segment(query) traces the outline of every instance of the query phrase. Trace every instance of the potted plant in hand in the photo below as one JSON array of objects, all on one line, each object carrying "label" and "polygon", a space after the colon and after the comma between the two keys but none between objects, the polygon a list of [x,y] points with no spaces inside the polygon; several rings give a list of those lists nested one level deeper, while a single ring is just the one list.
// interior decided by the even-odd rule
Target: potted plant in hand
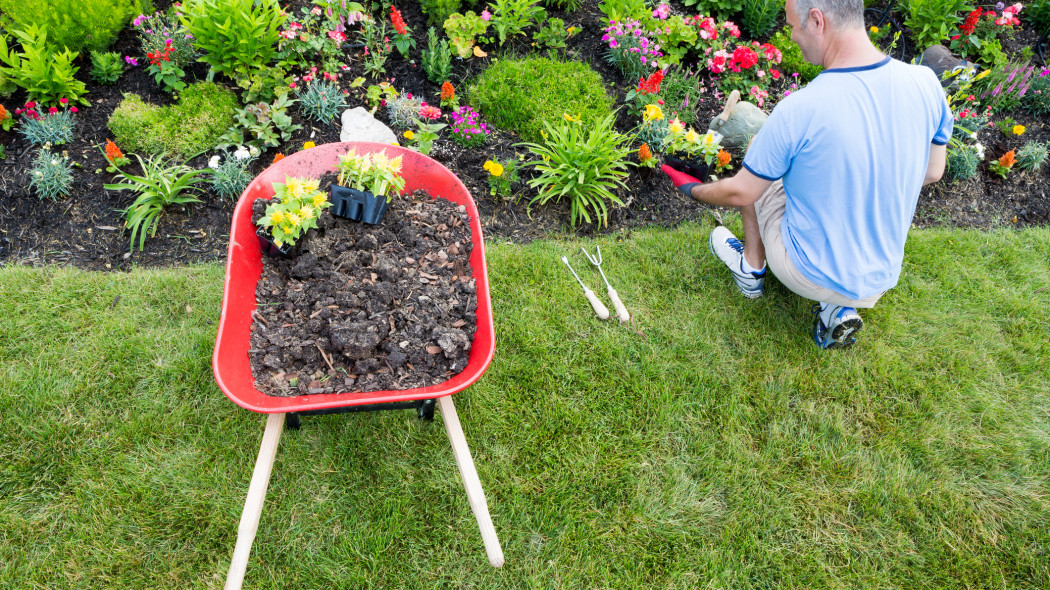
[{"label": "potted plant in hand", "polygon": [[720,143],[722,135],[714,131],[709,131],[702,135],[676,118],[668,123],[668,133],[664,141],[665,157],[665,163],[675,169],[690,175],[702,181],[706,179],[712,169],[712,165],[718,163],[718,155],[721,149]]},{"label": "potted plant in hand", "polygon": [[336,169],[338,174],[337,183],[331,186],[331,201],[334,207],[332,211],[334,215],[375,225],[380,222],[394,196],[405,188],[405,180],[401,175],[402,157],[388,158],[386,150],[360,155],[352,148],[347,153],[340,156]]},{"label": "potted plant in hand", "polygon": [[287,177],[285,183],[273,183],[274,197],[266,208],[264,216],[256,222],[260,245],[264,254],[291,256],[295,254],[294,247],[301,236],[310,229],[317,227],[317,220],[322,210],[332,205],[324,193],[318,190],[319,180]]}]

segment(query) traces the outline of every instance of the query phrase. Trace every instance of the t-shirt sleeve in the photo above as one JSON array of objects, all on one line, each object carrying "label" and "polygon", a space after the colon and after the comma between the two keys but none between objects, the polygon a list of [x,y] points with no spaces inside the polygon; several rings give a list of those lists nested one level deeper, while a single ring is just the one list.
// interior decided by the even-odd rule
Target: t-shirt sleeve
[{"label": "t-shirt sleeve", "polygon": [[937,129],[934,135],[931,143],[939,146],[947,144],[952,136],[954,123],[954,118],[943,90],[938,82],[937,87],[937,96],[939,100],[940,118]]},{"label": "t-shirt sleeve", "polygon": [[742,166],[756,176],[771,181],[779,180],[788,171],[796,148],[789,124],[792,117],[786,113],[790,106],[785,98],[773,111],[754,138],[743,160]]}]

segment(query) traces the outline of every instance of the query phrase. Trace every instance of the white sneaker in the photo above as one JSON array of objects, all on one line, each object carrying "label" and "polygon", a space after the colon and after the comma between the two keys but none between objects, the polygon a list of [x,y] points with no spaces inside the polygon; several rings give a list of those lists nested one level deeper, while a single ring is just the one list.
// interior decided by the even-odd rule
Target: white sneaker
[{"label": "white sneaker", "polygon": [[709,246],[712,253],[727,266],[732,273],[735,283],[746,298],[753,299],[762,295],[764,287],[765,268],[759,272],[748,272],[742,269],[744,244],[729,230],[723,226],[717,226],[711,233],[709,239]]},{"label": "white sneaker", "polygon": [[830,312],[830,325],[825,325],[821,315],[821,306],[818,304],[813,306],[813,312],[816,316],[814,321],[813,336],[815,343],[821,348],[825,349],[844,348],[850,346],[856,342],[855,334],[863,328],[863,322],[855,308],[838,306]]}]

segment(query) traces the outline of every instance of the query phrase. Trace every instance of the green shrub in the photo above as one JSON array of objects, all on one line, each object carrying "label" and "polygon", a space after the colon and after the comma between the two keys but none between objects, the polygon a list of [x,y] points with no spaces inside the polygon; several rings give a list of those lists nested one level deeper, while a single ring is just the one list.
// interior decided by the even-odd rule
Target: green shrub
[{"label": "green shrub", "polygon": [[1050,115],[1050,75],[1044,76],[1041,75],[1045,68],[1033,78],[1032,83],[1027,92],[1023,98],[1022,103],[1027,111],[1034,115],[1043,116]]},{"label": "green shrub", "polygon": [[46,198],[55,200],[68,195],[72,187],[73,181],[71,166],[67,156],[54,154],[45,148],[40,150],[30,172],[30,186],[41,199]]},{"label": "green shrub", "polygon": [[111,85],[116,83],[124,72],[124,64],[123,59],[119,53],[113,52],[107,52],[91,51],[92,68],[90,74],[93,80],[104,85]]},{"label": "green shrub", "polygon": [[31,24],[36,24],[47,30],[49,42],[54,49],[67,48],[71,51],[78,52],[84,49],[98,51],[108,48],[116,39],[121,30],[137,15],[151,9],[151,3],[147,0],[0,0],[0,25],[12,30],[22,29]]},{"label": "green shrub", "polygon": [[461,0],[420,0],[420,6],[430,25],[439,25],[454,13],[459,12],[461,7]]},{"label": "green shrub", "polygon": [[428,80],[435,84],[439,84],[450,79],[451,71],[451,46],[447,39],[439,38],[435,27],[430,27],[428,31],[428,40],[426,48],[422,51],[422,64]]},{"label": "green shrub", "polygon": [[269,63],[275,54],[279,28],[285,19],[276,0],[189,0],[182,5],[181,24],[195,37],[195,46],[204,52],[198,60],[210,64],[212,72],[224,74],[233,77],[238,74],[244,76]]},{"label": "green shrub", "polygon": [[1017,153],[1016,162],[1016,166],[1022,170],[1032,172],[1038,171],[1042,166],[1047,158],[1048,142],[1028,141],[1023,146]]},{"label": "green shrub", "polygon": [[742,27],[749,37],[758,38],[766,36],[776,26],[778,18],[784,11],[784,0],[744,0],[744,9],[741,20]]},{"label": "green shrub", "polygon": [[1035,31],[1045,34],[1050,32],[1050,0],[1034,0],[1025,4],[1020,16],[1021,20],[1030,23]]},{"label": "green shrub", "polygon": [[580,10],[583,4],[583,0],[544,0],[543,4],[549,8],[553,8],[558,9],[570,14]]},{"label": "green shrub", "polygon": [[68,50],[54,51],[47,41],[47,31],[36,24],[30,24],[23,30],[16,30],[12,32],[21,43],[21,52],[9,47],[6,35],[0,34],[0,94],[10,94],[12,84],[26,89],[30,99],[54,107],[63,98],[86,105],[90,103],[82,97],[86,92],[86,85],[74,77],[79,68],[72,65],[78,54]]},{"label": "green shrub", "polygon": [[785,26],[782,30],[775,33],[770,40],[771,44],[781,51],[782,55],[780,70],[789,75],[797,72],[801,81],[807,83],[813,79],[823,70],[822,66],[810,64],[804,60],[800,47],[791,40],[791,30],[789,26]]},{"label": "green shrub", "polygon": [[939,44],[943,41],[948,40],[950,35],[963,20],[960,12],[968,8],[967,0],[908,0],[908,9],[905,25],[920,52],[931,46]]},{"label": "green shrub", "polygon": [[981,157],[975,147],[970,145],[962,144],[955,147],[949,148],[947,153],[946,170],[946,175],[949,180],[966,180],[972,178],[977,175],[978,168],[982,161]]},{"label": "green shrub", "polygon": [[467,89],[468,102],[495,126],[518,133],[525,141],[540,141],[544,122],[560,121],[565,113],[590,125],[595,123],[612,110],[614,101],[605,90],[600,75],[584,63],[555,61],[547,58],[528,58],[520,60],[506,59],[497,61],[483,72]]},{"label": "green shrub", "polygon": [[185,159],[219,145],[219,138],[234,122],[234,115],[238,107],[238,101],[233,93],[210,82],[202,82],[190,86],[181,94],[179,102],[169,107],[161,107],[143,102],[138,95],[128,94],[113,113],[107,124],[116,142],[130,152],[155,155],[168,154]]},{"label": "green shrub", "polygon": [[733,17],[744,10],[744,0],[683,0],[683,4],[688,7],[693,7],[691,10],[703,15],[708,15],[713,16],[720,22],[733,19]]}]

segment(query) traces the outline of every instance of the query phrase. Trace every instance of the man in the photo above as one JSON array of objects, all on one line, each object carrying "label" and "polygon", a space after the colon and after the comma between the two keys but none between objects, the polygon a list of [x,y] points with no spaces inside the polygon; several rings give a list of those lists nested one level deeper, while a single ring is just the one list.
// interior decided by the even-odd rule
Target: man
[{"label": "man", "polygon": [[745,239],[742,243],[726,227],[717,226],[708,239],[712,253],[726,264],[745,298],[761,296],[767,263],[781,283],[799,295],[816,301],[813,338],[821,349],[851,346],[863,323],[855,308],[869,308],[899,280],[906,237],[922,186],[942,178],[953,119],[939,81],[930,68],[906,64],[885,56],[869,41],[863,20],[863,0],[787,0],[785,9],[792,36],[808,62],[826,67],[809,85],[781,101],[752,141],[737,175],[708,184],[665,165],[662,169],[682,192],[706,204],[740,207]]}]

